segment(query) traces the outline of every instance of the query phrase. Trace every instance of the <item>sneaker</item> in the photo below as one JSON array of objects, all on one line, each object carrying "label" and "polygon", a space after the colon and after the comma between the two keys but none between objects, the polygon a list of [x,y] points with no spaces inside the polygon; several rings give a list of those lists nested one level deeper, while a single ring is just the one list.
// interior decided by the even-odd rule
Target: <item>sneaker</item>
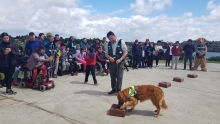
[{"label": "sneaker", "polygon": [[95,86],[101,85],[98,83],[94,83],[94,87]]},{"label": "sneaker", "polygon": [[71,76],[74,76],[74,74],[75,73],[71,72]]},{"label": "sneaker", "polygon": [[114,90],[111,91],[107,93],[110,95],[111,94],[118,93]]},{"label": "sneaker", "polygon": [[182,70],[187,70],[185,68]]},{"label": "sneaker", "polygon": [[13,80],[13,84],[14,86],[18,86],[19,85],[17,80]]},{"label": "sneaker", "polygon": [[5,93],[7,95],[16,95],[18,93],[13,91],[14,90],[8,89],[7,89]]},{"label": "sneaker", "polygon": [[89,81],[85,81],[84,84],[87,84],[88,82]]},{"label": "sneaker", "polygon": [[175,67],[175,70],[177,70],[177,67]]},{"label": "sneaker", "polygon": [[54,74],[53,78],[57,78],[57,74]]}]

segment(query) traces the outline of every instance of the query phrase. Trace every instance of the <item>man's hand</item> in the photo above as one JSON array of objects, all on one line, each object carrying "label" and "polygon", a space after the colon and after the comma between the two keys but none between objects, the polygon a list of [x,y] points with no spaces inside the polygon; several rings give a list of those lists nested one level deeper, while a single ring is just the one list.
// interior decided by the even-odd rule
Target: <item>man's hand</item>
[{"label": "man's hand", "polygon": [[48,60],[50,63],[53,59],[53,56],[50,56]]},{"label": "man's hand", "polygon": [[5,56],[6,55],[10,52],[10,48],[6,48],[4,52]]},{"label": "man's hand", "polygon": [[109,63],[109,60],[106,60],[107,63]]},{"label": "man's hand", "polygon": [[119,58],[116,62],[116,64],[119,64],[121,61]]},{"label": "man's hand", "polygon": [[116,61],[111,57],[108,59],[112,62]]}]

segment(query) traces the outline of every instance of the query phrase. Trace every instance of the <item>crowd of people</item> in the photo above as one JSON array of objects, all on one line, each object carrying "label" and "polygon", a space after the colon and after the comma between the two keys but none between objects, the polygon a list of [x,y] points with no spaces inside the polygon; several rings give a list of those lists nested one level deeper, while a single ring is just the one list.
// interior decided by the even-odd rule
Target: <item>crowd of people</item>
[{"label": "crowd of people", "polygon": [[[49,32],[45,35],[44,33],[40,33],[37,38],[33,32],[29,32],[29,41],[25,45],[24,50],[21,46],[17,46],[14,42],[10,42],[9,35],[5,32],[1,34],[2,41],[0,44],[0,59],[3,61],[0,61],[0,72],[5,74],[4,83],[1,85],[6,85],[6,93],[11,95],[12,94],[17,94],[11,88],[12,84],[18,87],[18,77],[20,69],[24,66],[29,69],[29,71],[32,71],[32,77],[29,77],[27,71],[24,71],[24,78],[32,78],[33,82],[36,78],[37,74],[41,71],[43,76],[43,80],[45,83],[47,76],[47,71],[46,69],[48,64],[54,65],[53,76],[48,80],[52,80],[52,78],[57,78],[57,74],[60,66],[62,66],[62,71],[68,72],[73,76],[77,76],[79,68],[78,67],[78,63],[81,63],[85,72],[85,78],[84,83],[87,83],[90,72],[91,72],[95,86],[100,85],[99,84],[96,78],[95,71],[96,62],[99,62],[104,70],[103,72],[110,73],[112,90],[108,94],[118,93],[121,89],[123,72],[126,57],[130,58],[130,63],[133,69],[144,68],[148,68],[152,69],[154,59],[156,63],[155,67],[158,67],[158,64],[161,57],[164,57],[166,60],[165,66],[168,67],[177,69],[179,58],[183,51],[185,52],[184,67],[184,71],[186,68],[186,61],[189,59],[190,64],[188,69],[192,69],[192,55],[196,50],[192,43],[191,39],[188,40],[188,44],[182,48],[177,40],[173,46],[173,42],[168,42],[165,47],[166,51],[165,53],[160,40],[155,44],[147,38],[145,43],[139,42],[137,39],[132,46],[131,52],[129,52],[126,44],[122,39],[118,39],[114,33],[110,31],[107,35],[109,41],[108,43],[105,36],[102,40],[96,39],[94,44],[88,45],[86,37],[80,43],[79,47],[74,40],[75,38],[74,36],[70,36],[68,43],[63,43],[60,39],[59,35],[57,33],[55,37]],[[24,57],[28,57],[25,66],[24,63]],[[13,79],[11,78],[13,75]]]},{"label": "crowd of people", "polygon": [[[131,64],[132,62],[132,67],[133,69],[144,68],[148,68],[152,69],[153,65],[153,61],[155,60],[155,68],[157,68],[160,59],[163,58],[166,60],[165,65],[166,67],[170,67],[170,69],[173,69],[173,66],[176,70],[177,69],[179,60],[180,57],[183,52],[185,53],[184,62],[184,69],[182,70],[186,70],[186,63],[188,59],[190,64],[189,67],[190,71],[192,67],[192,62],[193,54],[196,50],[194,46],[192,44],[192,40],[190,39],[188,40],[188,44],[186,45],[182,48],[180,45],[179,41],[177,41],[173,44],[172,42],[167,42],[167,44],[163,47],[160,40],[158,40],[156,44],[154,42],[150,42],[149,39],[150,38],[147,38],[145,43],[140,42],[139,43],[137,39],[132,46],[132,52],[133,58]],[[166,49],[165,53],[164,50],[164,49]],[[170,63],[171,61],[171,65]]]}]

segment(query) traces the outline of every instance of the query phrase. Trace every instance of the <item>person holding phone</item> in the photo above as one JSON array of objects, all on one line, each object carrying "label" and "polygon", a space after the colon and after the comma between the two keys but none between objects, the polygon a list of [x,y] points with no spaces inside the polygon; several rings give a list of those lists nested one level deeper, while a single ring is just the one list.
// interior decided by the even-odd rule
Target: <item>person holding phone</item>
[{"label": "person holding phone", "polygon": [[12,94],[16,94],[18,92],[14,92],[11,88],[12,84],[12,77],[15,70],[16,64],[16,54],[18,54],[18,50],[17,45],[10,41],[8,33],[3,32],[1,35],[2,41],[0,44],[0,72],[1,72],[5,75],[4,82],[6,85],[6,90],[5,94],[12,95]]}]

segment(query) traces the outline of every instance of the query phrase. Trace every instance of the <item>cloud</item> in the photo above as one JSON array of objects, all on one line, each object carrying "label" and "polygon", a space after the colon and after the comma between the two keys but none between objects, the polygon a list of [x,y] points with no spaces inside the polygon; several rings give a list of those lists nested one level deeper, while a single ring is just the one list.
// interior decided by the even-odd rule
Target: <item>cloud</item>
[{"label": "cloud", "polygon": [[114,11],[110,14],[116,14],[124,12],[124,10],[123,9],[119,9],[121,10]]},{"label": "cloud", "polygon": [[[155,42],[160,39],[173,42],[177,40],[182,41],[189,39],[196,39],[199,37],[204,37],[209,40],[220,40],[220,21],[220,16],[218,12],[220,11],[220,6],[216,3],[212,3],[213,7],[208,7],[210,3],[211,2],[207,3],[207,8],[209,8],[210,13],[208,15],[199,17],[194,17],[192,12],[186,12],[179,16],[174,17],[170,17],[166,15],[159,15],[154,17],[150,17],[142,15],[135,15],[125,18],[117,17],[113,15],[125,11],[123,10],[118,10],[111,13],[115,14],[97,14],[95,15],[91,13],[94,8],[87,8],[84,6],[80,7],[79,4],[80,1],[72,0],[62,0],[66,2],[59,6],[59,1],[57,0],[50,1],[51,5],[47,2],[41,6],[36,3],[43,3],[43,0],[38,0],[38,2],[27,0],[13,1],[15,0],[8,0],[0,4],[0,32],[7,32],[13,36],[19,35],[23,35],[27,34],[32,31],[36,34],[43,32],[44,33],[51,32],[54,34],[58,34],[63,37],[68,37],[72,35],[78,37],[76,38],[81,38],[85,37],[90,38],[101,38],[105,36],[107,32],[111,30],[116,34],[118,38],[122,38],[126,41],[133,41],[136,39],[143,42],[146,38],[150,38],[150,41]],[[163,1],[161,0],[148,0],[148,3],[154,4]],[[13,2],[13,6],[8,6],[8,5]]]},{"label": "cloud", "polygon": [[130,9],[134,10],[137,14],[149,14],[154,11],[158,11],[163,10],[166,5],[170,5],[172,4],[172,0],[136,0],[136,2],[135,3],[131,3],[130,5]]},{"label": "cloud", "polygon": [[191,12],[186,12],[188,13],[184,13],[183,16],[188,17],[192,17],[193,13]]},{"label": "cloud", "polygon": [[93,6],[91,5],[87,5],[83,7],[87,8],[93,8]]}]

